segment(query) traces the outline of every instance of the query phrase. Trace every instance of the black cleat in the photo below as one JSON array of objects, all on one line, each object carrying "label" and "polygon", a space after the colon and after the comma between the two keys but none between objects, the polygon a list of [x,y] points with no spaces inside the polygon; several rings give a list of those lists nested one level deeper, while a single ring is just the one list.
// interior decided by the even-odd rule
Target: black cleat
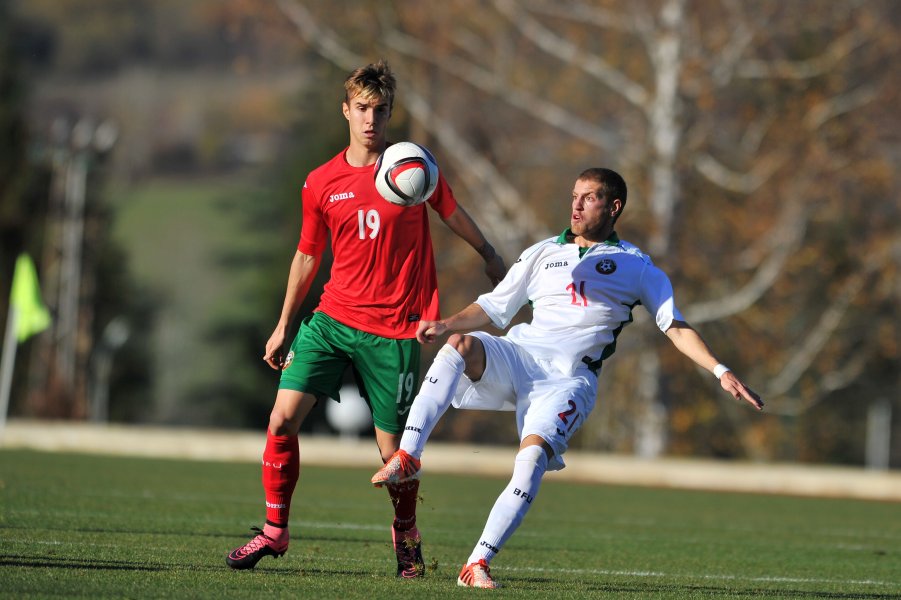
[{"label": "black cleat", "polygon": [[276,558],[283,556],[287,550],[288,546],[287,539],[281,545],[265,534],[258,527],[253,527],[252,531],[256,534],[251,541],[244,545],[231,551],[226,558],[226,563],[233,569],[252,569],[260,560],[266,556],[272,556]]},{"label": "black cleat", "polygon": [[418,531],[415,527],[408,531],[399,531],[392,527],[392,539],[397,559],[397,577],[406,578],[415,578],[425,576],[425,569],[421,546],[421,537]]}]

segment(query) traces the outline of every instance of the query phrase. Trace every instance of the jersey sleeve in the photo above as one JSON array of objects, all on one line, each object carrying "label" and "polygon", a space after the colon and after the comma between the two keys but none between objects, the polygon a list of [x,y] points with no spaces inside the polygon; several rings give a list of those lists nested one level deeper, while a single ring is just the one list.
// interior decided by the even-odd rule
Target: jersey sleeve
[{"label": "jersey sleeve", "polygon": [[308,180],[304,184],[301,195],[302,201],[302,221],[300,238],[297,249],[302,253],[312,256],[320,256],[324,251],[327,244],[327,226],[323,219],[319,200]]},{"label": "jersey sleeve", "polygon": [[457,209],[457,202],[452,190],[441,172],[439,172],[438,184],[435,191],[429,199],[428,204],[444,219],[448,218]]},{"label": "jersey sleeve", "polygon": [[500,329],[505,329],[522,306],[529,302],[528,292],[531,275],[535,262],[540,254],[538,250],[544,241],[525,250],[510,268],[500,283],[490,292],[480,295],[475,301],[486,313],[494,325]]},{"label": "jersey sleeve", "polygon": [[648,264],[643,271],[641,279],[641,302],[654,318],[659,329],[664,332],[669,329],[675,320],[684,320],[674,301],[674,294],[671,282],[667,275],[660,269],[652,264]]}]

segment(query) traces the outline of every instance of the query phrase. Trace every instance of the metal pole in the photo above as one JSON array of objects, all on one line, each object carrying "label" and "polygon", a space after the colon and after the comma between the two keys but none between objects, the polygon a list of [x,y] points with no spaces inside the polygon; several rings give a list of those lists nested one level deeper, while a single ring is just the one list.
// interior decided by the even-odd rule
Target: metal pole
[{"label": "metal pole", "polygon": [[87,159],[84,152],[77,152],[70,162],[66,180],[66,216],[63,240],[63,264],[61,275],[58,339],[58,361],[62,383],[67,391],[74,390],[80,297],[82,244],[84,227],[84,212]]},{"label": "metal pole", "polygon": [[886,398],[878,398],[869,405],[867,419],[865,460],[866,468],[874,470],[888,470],[890,465],[891,427],[892,406],[890,401]]},{"label": "metal pole", "polygon": [[92,376],[90,384],[90,400],[89,417],[92,422],[107,422],[109,418],[109,387],[113,361],[116,351],[124,345],[130,336],[130,328],[123,317],[115,317],[105,328],[103,334],[92,361]]},{"label": "metal pole", "polygon": [[71,154],[69,143],[71,127],[66,118],[58,117],[51,122],[48,138],[47,160],[51,169],[51,176],[48,211],[44,239],[43,257],[40,263],[44,299],[53,317],[49,329],[37,338],[33,344],[28,376],[30,410],[35,414],[43,414],[50,403],[57,400],[53,392],[59,377],[57,356],[58,324],[60,301],[61,267],[66,214],[65,181]]},{"label": "metal pole", "polygon": [[16,335],[18,316],[18,311],[12,302],[10,302],[4,338],[2,359],[0,359],[0,437],[5,429],[7,418],[14,363],[18,344]]},{"label": "metal pole", "polygon": [[54,182],[58,182],[59,197],[54,196],[58,213],[51,202],[50,222],[57,227],[48,232],[48,246],[45,251],[49,258],[45,266],[53,277],[44,278],[50,283],[50,300],[56,316],[52,335],[41,353],[45,364],[41,374],[45,383],[44,391],[54,390],[62,404],[54,409],[55,414],[66,412],[76,417],[87,400],[84,396],[87,390],[79,388],[79,377],[84,376],[91,340],[84,337],[90,329],[90,315],[86,316],[82,309],[85,220],[88,171],[95,158],[109,152],[117,141],[118,129],[113,121],[107,120],[98,125],[94,119],[84,116],[71,128],[65,119],[55,119],[51,131],[53,150]]}]

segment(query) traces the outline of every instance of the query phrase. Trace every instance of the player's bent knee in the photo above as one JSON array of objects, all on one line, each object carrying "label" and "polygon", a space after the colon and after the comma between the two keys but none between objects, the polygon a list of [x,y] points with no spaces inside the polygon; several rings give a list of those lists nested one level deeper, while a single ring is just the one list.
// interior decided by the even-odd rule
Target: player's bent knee
[{"label": "player's bent knee", "polygon": [[536,467],[542,471],[546,470],[549,457],[546,451],[539,445],[529,445],[519,451],[515,458],[515,462],[532,463]]},{"label": "player's bent knee", "polygon": [[453,348],[464,357],[471,348],[471,337],[464,334],[455,333],[448,337],[446,344]]},{"label": "player's bent knee", "polygon": [[295,419],[291,419],[280,410],[275,409],[270,413],[269,426],[269,431],[274,435],[282,436],[287,435],[295,435],[299,432],[300,422]]},{"label": "player's bent knee", "polygon": [[465,334],[453,333],[446,342],[465,358],[475,353],[479,353],[483,352],[483,348],[481,340],[477,337]]},{"label": "player's bent knee", "polygon": [[280,389],[278,393],[269,418],[269,431],[274,435],[297,435],[303,422],[310,411],[317,404],[317,396],[310,394],[284,389]]},{"label": "player's bent knee", "polygon": [[485,352],[482,342],[477,337],[468,335],[454,333],[448,339],[446,344],[458,352],[465,362],[465,372],[468,377],[474,381],[480,379],[485,369]]}]

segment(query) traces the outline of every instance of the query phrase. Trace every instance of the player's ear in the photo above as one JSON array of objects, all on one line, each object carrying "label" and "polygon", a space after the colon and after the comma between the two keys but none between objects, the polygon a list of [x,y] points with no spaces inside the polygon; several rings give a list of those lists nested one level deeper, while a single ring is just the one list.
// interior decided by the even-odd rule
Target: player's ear
[{"label": "player's ear", "polygon": [[611,217],[618,217],[622,211],[623,207],[622,201],[618,197],[611,202],[611,212],[610,210]]},{"label": "player's ear", "polygon": [[350,115],[350,109],[348,104],[347,101],[343,101],[342,104],[342,112],[345,118],[349,121]]}]

